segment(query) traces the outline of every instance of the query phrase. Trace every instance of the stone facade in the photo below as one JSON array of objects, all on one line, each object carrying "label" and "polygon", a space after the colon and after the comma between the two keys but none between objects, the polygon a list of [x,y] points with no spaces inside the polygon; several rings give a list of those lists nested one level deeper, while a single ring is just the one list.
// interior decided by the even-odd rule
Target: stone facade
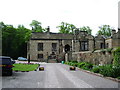
[{"label": "stone facade", "polygon": [[[79,31],[78,33],[77,29],[74,34],[69,34],[53,33],[49,32],[49,29],[48,32],[45,33],[33,32],[29,42],[28,43],[28,47],[27,58],[31,60],[38,61],[48,62],[49,59],[54,59],[58,61],[56,62],[59,62],[66,59],[64,58],[67,58],[69,60],[73,59],[77,60],[79,57],[76,55],[75,57],[75,53],[79,52],[92,51],[96,49],[112,48],[120,46],[120,30],[118,30],[117,34],[115,30],[113,30],[113,32],[112,37],[108,38],[106,38],[102,36],[99,35],[95,37],[91,35],[84,31]],[[68,57],[65,57],[66,56]]]},{"label": "stone facade", "polygon": [[72,53],[72,55],[75,61],[76,60],[79,62],[89,62],[93,64],[99,65],[100,63],[100,65],[109,64],[113,63],[113,57],[112,53],[107,52],[107,50],[104,54],[101,50],[97,50],[93,52],[92,51],[78,52],[76,52]]}]

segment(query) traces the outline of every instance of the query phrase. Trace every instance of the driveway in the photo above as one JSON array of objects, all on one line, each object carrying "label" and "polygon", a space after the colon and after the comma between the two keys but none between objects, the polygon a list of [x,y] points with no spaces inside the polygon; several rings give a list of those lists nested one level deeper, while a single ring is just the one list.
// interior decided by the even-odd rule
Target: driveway
[{"label": "driveway", "polygon": [[77,69],[76,71],[71,71],[69,70],[69,66],[67,65],[62,64],[58,63],[46,63],[48,64],[42,63],[41,66],[44,66],[45,70],[43,71],[38,71],[22,72],[14,72],[13,76],[3,76],[2,81],[2,87],[5,88],[118,88],[118,83],[114,81],[110,80],[97,76],[81,71]]}]

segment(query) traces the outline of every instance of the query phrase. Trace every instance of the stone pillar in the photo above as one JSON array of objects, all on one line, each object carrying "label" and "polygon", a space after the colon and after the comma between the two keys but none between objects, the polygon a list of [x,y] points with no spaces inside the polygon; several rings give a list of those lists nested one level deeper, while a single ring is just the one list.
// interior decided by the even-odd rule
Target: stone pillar
[{"label": "stone pillar", "polygon": [[68,53],[66,53],[65,56],[65,62],[69,61],[68,60]]}]

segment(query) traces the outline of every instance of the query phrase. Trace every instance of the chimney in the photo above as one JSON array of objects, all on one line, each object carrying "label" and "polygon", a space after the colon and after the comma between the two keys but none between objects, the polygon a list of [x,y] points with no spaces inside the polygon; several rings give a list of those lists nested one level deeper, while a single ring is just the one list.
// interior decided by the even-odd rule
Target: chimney
[{"label": "chimney", "polygon": [[48,26],[47,31],[48,32],[50,32],[50,26]]},{"label": "chimney", "polygon": [[116,30],[114,29],[112,29],[112,37],[116,32]]},{"label": "chimney", "polygon": [[118,28],[118,32],[120,33],[120,28]]}]

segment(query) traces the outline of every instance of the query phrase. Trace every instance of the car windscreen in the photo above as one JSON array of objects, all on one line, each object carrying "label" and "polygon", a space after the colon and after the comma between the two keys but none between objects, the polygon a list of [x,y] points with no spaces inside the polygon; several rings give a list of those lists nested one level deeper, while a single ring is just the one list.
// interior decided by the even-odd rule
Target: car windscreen
[{"label": "car windscreen", "polygon": [[3,64],[1,65],[6,64],[10,64],[8,65],[12,64],[11,59],[9,58],[0,58],[0,64]]}]

